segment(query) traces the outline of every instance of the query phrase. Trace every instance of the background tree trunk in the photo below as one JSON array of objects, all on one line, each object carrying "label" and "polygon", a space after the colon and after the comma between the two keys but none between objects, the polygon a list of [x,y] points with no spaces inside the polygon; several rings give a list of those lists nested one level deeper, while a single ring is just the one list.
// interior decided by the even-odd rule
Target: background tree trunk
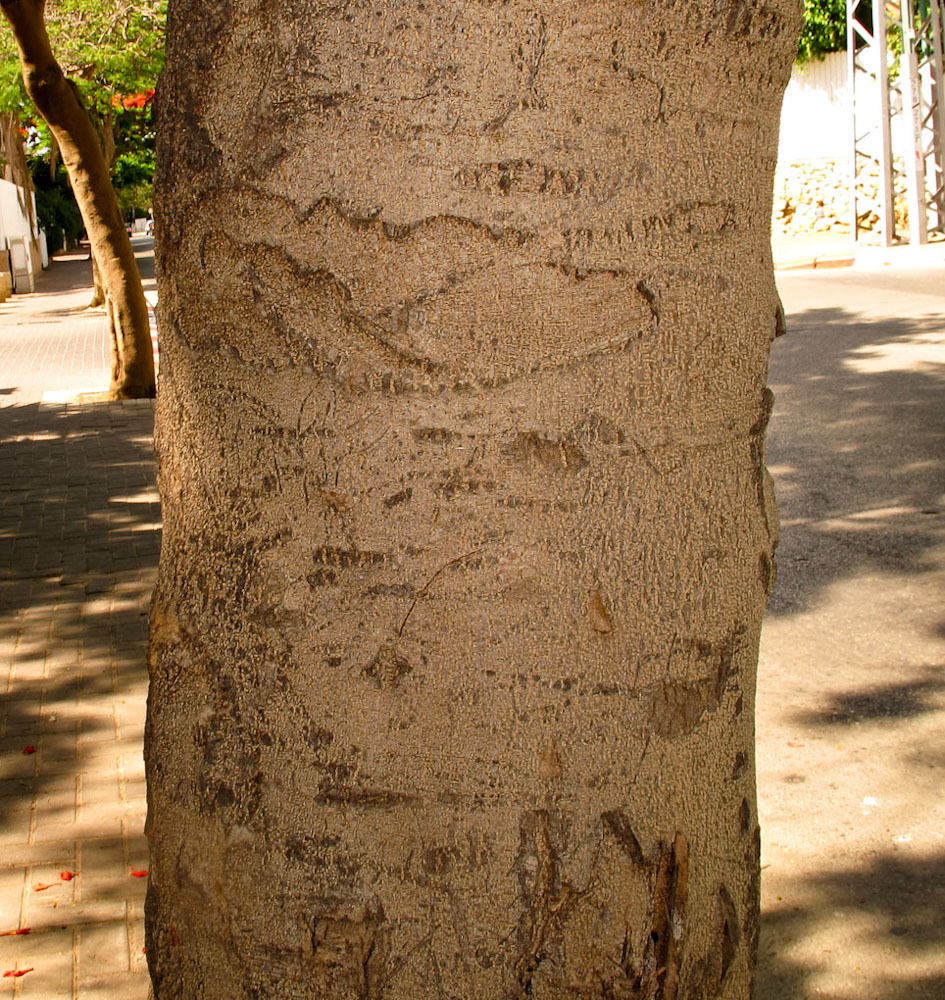
[{"label": "background tree trunk", "polygon": [[154,396],[155,376],[147,306],[131,245],[114,193],[99,140],[75,86],[65,78],[51,50],[44,22],[44,0],[0,0],[0,5],[12,27],[18,44],[27,93],[49,126],[67,170],[105,291],[112,343],[113,364],[110,391],[115,398]]},{"label": "background tree trunk", "polygon": [[767,236],[780,100],[795,49],[801,6],[793,0],[557,3],[237,4],[173,3],[160,108],[158,272],[164,336],[157,439],[165,522],[159,585],[153,602],[147,756],[152,857],[147,950],[158,1000],[260,998],[587,998],[671,1000],[749,997],[758,925],[758,846],[753,767],[753,695],[758,635],[777,528],[764,461],[766,359],[778,312]]},{"label": "background tree trunk", "polygon": [[36,219],[33,200],[33,185],[26,156],[23,137],[20,133],[21,123],[19,115],[13,112],[0,115],[0,156],[5,179],[18,186],[17,196],[23,216],[28,220],[31,236],[36,231]]},{"label": "background tree trunk", "polygon": [[[104,288],[95,255],[91,253],[93,294],[88,307],[93,308],[105,305],[106,301],[106,296]],[[114,373],[118,361],[114,348],[115,342],[113,338],[112,343],[113,348],[112,355],[112,378],[114,378]]]}]

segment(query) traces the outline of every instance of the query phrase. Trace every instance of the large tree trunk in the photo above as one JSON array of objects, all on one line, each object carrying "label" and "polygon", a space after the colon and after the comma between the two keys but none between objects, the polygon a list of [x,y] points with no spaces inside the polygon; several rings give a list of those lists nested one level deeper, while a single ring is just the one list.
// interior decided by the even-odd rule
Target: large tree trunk
[{"label": "large tree trunk", "polygon": [[74,84],[65,78],[51,50],[44,22],[45,0],[0,0],[0,5],[13,29],[20,55],[27,92],[51,130],[67,170],[89,239],[105,292],[112,347],[111,395],[117,398],[154,396],[155,376],[147,306],[131,244],[121,216],[98,137]]},{"label": "large tree trunk", "polygon": [[758,842],[753,769],[753,690],[760,618],[773,573],[776,521],[763,462],[767,356],[778,313],[767,234],[780,105],[801,18],[796,0],[527,3],[408,0],[396,4],[222,3],[172,2],[159,128],[159,277],[164,338],[157,436],[165,522],[159,584],[153,603],[147,756],[152,856],[147,951],[158,1000],[596,998],[748,998],[758,930]]}]

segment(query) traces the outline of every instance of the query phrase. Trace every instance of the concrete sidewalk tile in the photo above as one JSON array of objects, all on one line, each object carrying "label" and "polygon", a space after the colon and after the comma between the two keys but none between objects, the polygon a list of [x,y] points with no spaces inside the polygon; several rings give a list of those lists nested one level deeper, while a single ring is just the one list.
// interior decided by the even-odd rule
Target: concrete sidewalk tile
[{"label": "concrete sidewalk tile", "polygon": [[147,1000],[149,983],[146,973],[142,972],[134,973],[130,972],[105,978],[80,979],[76,1000]]},{"label": "concrete sidewalk tile", "polygon": [[115,712],[120,734],[124,739],[132,735],[128,730],[134,730],[137,734],[142,736],[146,720],[146,709],[147,685],[141,685],[137,690],[129,688],[126,684],[123,691],[124,697],[115,704]]},{"label": "concrete sidewalk tile", "polygon": [[77,953],[80,984],[84,980],[101,979],[112,974],[127,972],[131,971],[127,925],[123,914],[119,920],[83,925],[78,928]]},{"label": "concrete sidewalk tile", "polygon": [[122,801],[119,770],[114,769],[87,771],[80,772],[76,777],[77,799],[77,814],[97,815],[100,809],[113,805],[120,805]]},{"label": "concrete sidewalk tile", "polygon": [[64,954],[71,955],[73,934],[66,921],[53,914],[58,922],[42,922],[33,919],[23,925],[30,928],[30,934],[0,940],[0,961],[5,969],[10,967],[6,962],[19,962],[21,967],[32,964],[38,968],[46,964],[46,960]]},{"label": "concrete sidewalk tile", "polygon": [[[145,776],[145,764],[142,749],[139,745],[134,751],[121,755],[120,772],[123,782],[127,783],[132,782],[143,783]],[[143,784],[138,787],[143,787]]]},{"label": "concrete sidewalk tile", "polygon": [[[95,753],[105,745],[106,751],[115,754],[114,745],[118,738],[118,726],[113,703],[108,703],[107,708],[107,714],[89,711],[82,720],[78,742],[80,756],[90,753]],[[99,703],[104,699],[96,694],[95,701]],[[88,710],[89,706],[84,701],[83,703]]]},{"label": "concrete sidewalk tile", "polygon": [[[32,773],[39,761],[19,758],[38,754],[42,748],[41,733],[41,721],[42,715],[38,696],[28,699],[21,696],[32,686],[19,683],[14,678],[7,695],[8,703],[0,714],[0,732],[4,733],[0,741],[0,776],[22,776],[27,772]],[[26,750],[30,746],[34,747],[32,751]]]},{"label": "concrete sidewalk tile", "polygon": [[[52,1000],[52,998],[73,998],[74,964],[71,945],[55,955],[44,956],[34,962],[21,962],[18,968],[28,968],[32,965],[33,971],[22,977],[12,981],[17,991],[14,995],[20,1000]],[[0,983],[6,982],[0,978]]]},{"label": "concrete sidewalk tile", "polygon": [[25,892],[24,919],[30,926],[35,922],[44,926],[64,923],[60,911],[64,911],[75,900],[78,884],[78,876],[68,881],[64,880],[60,877],[62,871],[79,872],[79,865],[65,869],[49,865],[37,865],[27,869],[28,884]]},{"label": "concrete sidewalk tile", "polygon": [[[43,867],[56,872],[66,870],[75,871],[77,867],[75,842],[59,840],[30,844],[23,841],[4,846],[0,872],[17,872],[25,886],[27,869]],[[0,899],[4,898],[2,890],[0,890]]]},{"label": "concrete sidewalk tile", "polygon": [[29,838],[33,813],[31,797],[22,799],[14,800],[10,803],[5,803],[6,811],[3,822],[0,826],[0,852],[6,857],[11,847],[15,848],[18,844],[31,842]]},{"label": "concrete sidewalk tile", "polygon": [[70,742],[73,747],[79,733],[79,728],[76,719],[59,714],[57,710],[58,706],[54,703],[50,710],[44,709],[41,721],[41,730],[48,742],[58,739],[62,746]]},{"label": "concrete sidewalk tile", "polygon": [[27,683],[35,681],[41,681],[45,678],[46,670],[46,655],[38,655],[31,653],[23,656],[15,655],[13,661],[13,674],[16,681],[23,683]]},{"label": "concrete sidewalk tile", "polygon": [[[37,783],[38,787],[33,799],[34,817],[33,824],[35,830],[61,825],[62,829],[76,821],[78,804],[78,778],[70,773],[56,776],[43,775]],[[45,836],[41,839],[55,839]]]},{"label": "concrete sidewalk tile", "polygon": [[147,974],[147,963],[145,945],[145,918],[143,905],[135,901],[129,901],[127,909],[127,920],[131,967],[134,972]]},{"label": "concrete sidewalk tile", "polygon": [[[0,778],[0,826],[7,820],[7,811],[10,806],[10,801],[21,798],[25,795],[32,796],[35,783],[35,776],[19,778],[15,777],[7,778]],[[0,858],[0,865],[4,860]]]},{"label": "concrete sidewalk tile", "polygon": [[74,671],[78,665],[78,646],[68,640],[61,633],[68,628],[67,620],[71,613],[67,608],[55,608],[49,640],[50,646],[45,658],[48,668],[63,667]]},{"label": "concrete sidewalk tile", "polygon": [[[147,868],[147,844],[143,835],[146,801],[141,750],[147,682],[145,659],[149,601],[160,543],[159,519],[150,436],[154,404],[38,403],[41,391],[26,405],[0,409],[0,445],[5,451],[0,466],[0,693],[0,871],[0,917],[27,915],[43,933],[8,939],[20,946],[34,938],[32,952],[44,961],[23,978],[0,982],[0,991],[20,997],[107,997],[111,1000],[146,1000],[148,978],[142,949],[145,880],[132,878],[129,867]],[[22,370],[28,386],[38,385],[38,372],[53,372],[63,387],[90,376],[74,369],[74,337],[99,337],[101,364],[109,364],[102,319],[58,316],[31,328],[32,353]],[[13,306],[44,314],[42,293],[20,298]],[[77,872],[71,882],[58,881],[59,871]],[[52,887],[39,893],[32,887],[46,880]],[[88,262],[76,259],[74,267],[88,271]],[[21,753],[28,744],[37,747],[32,756]]]},{"label": "concrete sidewalk tile", "polygon": [[0,931],[12,930],[22,926],[22,902],[26,884],[26,873],[23,867],[11,867],[0,867]]},{"label": "concrete sidewalk tile", "polygon": [[[147,806],[146,799],[138,795],[124,799],[125,810],[122,820],[122,830],[126,848],[126,856],[129,866],[139,870],[148,869],[149,846],[145,836],[145,827],[147,815]],[[139,791],[144,787],[142,782]]]},{"label": "concrete sidewalk tile", "polygon": [[[39,725],[37,724],[34,731],[13,732],[0,743],[5,748],[0,751],[0,778],[7,780],[32,780],[38,772],[39,763],[36,759],[40,752],[42,744],[39,738]],[[37,748],[30,755],[26,752],[29,747]],[[13,726],[9,729],[16,729],[20,727]]]},{"label": "concrete sidewalk tile", "polygon": [[83,899],[102,898],[90,895],[88,887],[96,883],[118,879],[124,889],[130,892],[134,889],[127,881],[125,850],[125,842],[118,824],[107,824],[107,830],[96,836],[90,836],[82,840],[80,861],[84,877],[81,895]]}]

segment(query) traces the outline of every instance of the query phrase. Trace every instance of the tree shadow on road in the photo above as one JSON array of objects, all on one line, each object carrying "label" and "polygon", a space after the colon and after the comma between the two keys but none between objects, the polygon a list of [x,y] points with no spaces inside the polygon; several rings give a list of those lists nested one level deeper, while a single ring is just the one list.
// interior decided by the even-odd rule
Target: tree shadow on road
[{"label": "tree shadow on road", "polygon": [[[821,308],[789,315],[787,336],[775,343],[769,372],[776,404],[768,436],[768,462],[774,477],[782,527],[777,580],[767,617],[778,625],[779,695],[788,692],[796,675],[803,693],[779,703],[774,725],[809,736],[809,759],[860,774],[856,758],[838,745],[832,757],[820,749],[852,739],[890,755],[863,768],[899,785],[910,808],[939,809],[940,802],[919,803],[932,766],[945,764],[929,737],[945,707],[945,670],[930,646],[942,630],[942,603],[931,596],[944,565],[945,524],[945,318],[941,314],[872,320],[842,308]],[[832,813],[817,801],[846,778],[823,771],[812,772],[811,793],[782,802],[778,830],[808,828],[829,847],[805,874],[792,874],[791,861],[777,862],[769,875],[780,896],[774,899],[766,889],[756,1000],[855,1000],[936,1000],[944,996],[945,852],[860,838],[860,854],[848,855],[844,838],[814,826]],[[865,634],[851,634],[851,624],[829,616],[852,611]],[[874,961],[870,969],[854,967],[864,954]],[[828,633],[839,625],[843,638]],[[847,665],[844,641],[851,641]],[[799,631],[787,626],[796,617]],[[824,658],[831,668],[821,675]]]},{"label": "tree shadow on road", "polygon": [[[938,1000],[945,995],[945,974],[915,971],[931,959],[940,970],[945,941],[942,915],[945,910],[945,852],[927,856],[902,855],[889,850],[859,865],[842,865],[842,859],[827,859],[823,872],[812,878],[793,880],[783,890],[783,898],[770,907],[763,921],[757,983],[756,1000],[800,1000],[809,996],[833,1000],[852,1000],[855,996],[870,1000]],[[817,989],[816,980],[820,965],[816,956],[843,950],[843,936],[850,934],[857,940],[858,952],[876,956],[874,969],[845,968],[846,985],[842,992]]]},{"label": "tree shadow on road", "polygon": [[838,308],[810,310],[788,317],[788,333],[773,349],[769,379],[775,392],[775,408],[768,434],[768,462],[774,476],[782,526],[778,580],[767,612],[779,617],[809,610],[830,583],[862,571],[922,573],[935,567],[930,551],[945,540],[945,409],[941,404],[945,381],[945,316],[870,322]]},{"label": "tree shadow on road", "polygon": [[802,711],[793,714],[792,719],[805,726],[824,725],[853,726],[865,722],[886,720],[892,722],[910,719],[922,715],[942,711],[941,695],[945,692],[945,666],[927,666],[912,678],[827,695],[821,708],[816,711]]}]

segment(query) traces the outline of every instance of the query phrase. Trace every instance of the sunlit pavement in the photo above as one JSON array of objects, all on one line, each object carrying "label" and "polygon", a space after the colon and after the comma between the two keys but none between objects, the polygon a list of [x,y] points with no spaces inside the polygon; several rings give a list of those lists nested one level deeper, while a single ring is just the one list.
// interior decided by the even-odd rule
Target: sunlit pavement
[{"label": "sunlit pavement", "polygon": [[160,525],[151,447],[152,403],[69,403],[79,392],[100,390],[107,385],[108,353],[103,312],[84,309],[90,297],[87,254],[56,261],[38,280],[36,294],[17,296],[0,305],[0,936],[0,994],[19,997],[142,1000],[149,995],[143,935],[143,907],[148,859],[144,836],[145,798],[142,746],[147,679],[145,660],[148,603],[159,550]]}]

